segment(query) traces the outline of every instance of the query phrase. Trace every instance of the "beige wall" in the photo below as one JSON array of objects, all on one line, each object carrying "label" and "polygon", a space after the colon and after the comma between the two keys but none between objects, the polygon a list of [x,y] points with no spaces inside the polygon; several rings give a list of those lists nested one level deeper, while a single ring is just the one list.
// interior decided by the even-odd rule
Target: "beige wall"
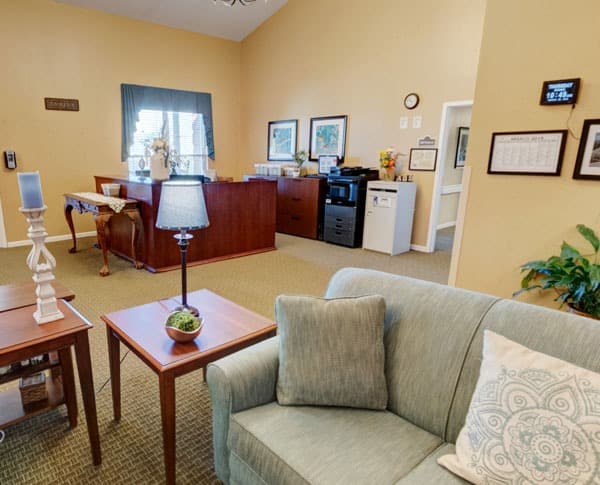
[{"label": "beige wall", "polygon": [[[597,21],[600,16],[600,3],[595,0],[575,0],[566,4],[559,0],[489,0],[487,9],[471,129],[468,162],[473,167],[456,285],[508,297],[520,286],[519,265],[528,260],[546,258],[558,252],[563,239],[587,251],[586,242],[576,234],[575,225],[581,222],[600,230],[600,210],[597,203],[600,186],[599,181],[575,181],[572,176],[579,141],[569,135],[561,177],[486,175],[492,131],[566,129],[571,106],[542,107],[538,104],[543,80],[581,76],[583,83],[578,105],[572,115],[571,125],[576,135],[580,135],[584,118],[600,118],[600,67],[596,61],[599,43]],[[537,301],[535,294],[523,299]]]},{"label": "beige wall", "polygon": [[[0,0],[2,27],[0,31],[0,56],[4,70],[0,83],[0,150],[13,149],[18,155],[18,171],[40,170],[45,201],[48,206],[46,226],[51,235],[68,233],[62,212],[62,196],[63,192],[93,190],[93,174],[125,173],[126,167],[120,161],[121,125],[120,83],[131,83],[212,93],[217,161],[215,167],[219,174],[239,176],[236,161],[239,157],[240,109],[240,43],[219,39],[44,0]],[[0,194],[9,241],[26,239],[26,225],[18,209],[20,203],[15,172],[2,168],[0,172]],[[45,111],[43,97],[79,98],[81,111],[77,113]],[[89,214],[75,221],[77,230],[83,231],[93,229]]]},{"label": "beige wall", "polygon": [[[242,43],[242,127],[241,171],[252,172],[254,163],[266,161],[267,122],[271,120],[299,118],[299,149],[308,149],[309,119],[316,116],[347,114],[349,119],[346,153],[349,165],[377,166],[378,151],[391,145],[406,153],[415,146],[419,137],[430,135],[437,138],[443,102],[473,98],[474,87],[485,4],[485,0],[387,0],[372,2],[361,0],[289,0],[291,1]],[[429,172],[412,172],[419,186],[413,244],[426,245],[434,174]],[[400,116],[423,116],[423,129],[399,130]],[[421,96],[421,103],[415,111],[408,111],[402,106],[403,97],[414,90]]]}]

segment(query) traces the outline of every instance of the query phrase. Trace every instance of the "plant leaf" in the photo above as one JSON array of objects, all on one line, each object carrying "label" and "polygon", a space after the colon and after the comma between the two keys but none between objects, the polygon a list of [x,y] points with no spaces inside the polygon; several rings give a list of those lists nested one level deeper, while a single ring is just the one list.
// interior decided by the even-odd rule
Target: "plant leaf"
[{"label": "plant leaf", "polygon": [[564,241],[561,247],[561,258],[568,259],[568,258],[577,259],[581,258],[581,255],[579,251],[572,246],[565,242]]},{"label": "plant leaf", "polygon": [[593,247],[596,253],[598,253],[600,246],[600,240],[592,229],[582,224],[576,226],[579,232]]}]

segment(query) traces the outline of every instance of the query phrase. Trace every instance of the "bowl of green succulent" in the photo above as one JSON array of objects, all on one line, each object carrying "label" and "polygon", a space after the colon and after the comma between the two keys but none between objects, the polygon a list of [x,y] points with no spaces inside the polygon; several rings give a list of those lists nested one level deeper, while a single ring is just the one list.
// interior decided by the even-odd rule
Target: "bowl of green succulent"
[{"label": "bowl of green succulent", "polygon": [[165,323],[165,329],[170,338],[180,343],[190,342],[198,336],[202,328],[203,324],[202,319],[184,310],[177,310],[170,313]]}]

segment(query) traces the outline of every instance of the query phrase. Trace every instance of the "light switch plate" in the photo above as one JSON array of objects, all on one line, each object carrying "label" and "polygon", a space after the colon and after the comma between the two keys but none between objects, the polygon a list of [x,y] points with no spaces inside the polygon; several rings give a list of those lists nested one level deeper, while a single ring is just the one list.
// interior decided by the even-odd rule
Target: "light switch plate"
[{"label": "light switch plate", "polygon": [[422,126],[422,117],[420,116],[414,116],[412,122],[412,127],[416,129],[421,128]]},{"label": "light switch plate", "polygon": [[400,117],[400,129],[408,129],[409,119],[408,117],[404,116],[402,117]]}]

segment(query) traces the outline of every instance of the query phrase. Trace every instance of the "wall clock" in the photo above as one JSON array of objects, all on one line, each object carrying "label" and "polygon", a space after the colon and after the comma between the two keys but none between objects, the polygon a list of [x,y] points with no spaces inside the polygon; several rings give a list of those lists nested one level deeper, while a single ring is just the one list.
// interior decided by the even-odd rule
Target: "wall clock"
[{"label": "wall clock", "polygon": [[411,110],[416,108],[418,106],[420,99],[417,93],[409,93],[404,99],[404,105],[407,109]]}]

